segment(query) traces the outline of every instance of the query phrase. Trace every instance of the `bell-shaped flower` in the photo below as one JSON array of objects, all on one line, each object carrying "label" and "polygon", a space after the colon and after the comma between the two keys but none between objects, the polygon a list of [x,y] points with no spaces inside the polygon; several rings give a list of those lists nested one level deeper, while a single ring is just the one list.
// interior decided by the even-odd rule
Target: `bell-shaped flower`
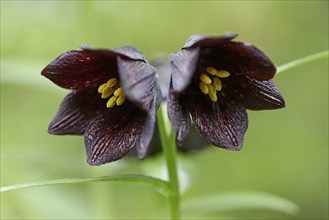
[{"label": "bell-shaped flower", "polygon": [[230,150],[240,150],[243,144],[243,139],[248,126],[248,119],[246,109],[256,110],[273,109],[281,108],[285,106],[284,100],[271,79],[275,76],[276,69],[270,59],[261,51],[251,44],[232,41],[237,35],[233,34],[228,34],[218,37],[209,37],[201,35],[192,35],[183,47],[181,51],[171,55],[171,78],[168,97],[168,114],[175,131],[177,144],[181,145],[189,132],[192,120],[198,131],[203,137],[207,137],[213,145]]},{"label": "bell-shaped flower", "polygon": [[42,74],[60,87],[73,90],[63,100],[56,115],[51,122],[48,129],[49,133],[60,135],[71,134],[84,136],[89,165],[99,165],[120,159],[125,156],[135,145],[139,157],[143,158],[147,153],[148,146],[153,136],[156,118],[156,112],[161,100],[161,94],[156,77],[156,69],[148,63],[143,55],[136,48],[128,46],[117,48],[113,50],[99,49],[93,49],[85,46],[80,50],[69,51],[61,55],[49,64],[42,70]]}]

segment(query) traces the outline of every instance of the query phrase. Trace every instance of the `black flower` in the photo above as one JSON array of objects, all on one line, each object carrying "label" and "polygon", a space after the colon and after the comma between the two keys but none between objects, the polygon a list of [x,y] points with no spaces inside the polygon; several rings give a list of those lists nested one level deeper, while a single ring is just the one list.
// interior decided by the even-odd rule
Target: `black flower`
[{"label": "black flower", "polygon": [[240,150],[243,143],[243,138],[248,125],[248,121],[246,109],[257,110],[281,108],[285,106],[284,100],[271,79],[275,76],[276,69],[270,59],[261,51],[254,46],[246,43],[231,41],[238,35],[232,34],[228,34],[218,37],[209,37],[201,35],[192,35],[184,46],[182,50],[170,56],[171,62],[172,72],[168,97],[168,114],[176,134],[176,141],[180,146],[188,134],[191,122],[190,115],[197,129],[201,135],[208,138],[213,145],[231,150]]},{"label": "black flower", "polygon": [[156,112],[161,100],[160,90],[156,80],[155,73],[156,69],[148,63],[142,54],[136,49],[132,47],[123,47],[112,50],[84,48],[80,49],[67,52],[61,55],[43,69],[42,75],[61,87],[74,90],[65,97],[49,127],[48,131],[52,134],[74,134],[79,135],[84,134],[88,163],[92,165],[99,165],[120,159],[124,156],[136,145],[138,157],[142,158],[146,155],[148,146],[151,140],[155,126]]}]

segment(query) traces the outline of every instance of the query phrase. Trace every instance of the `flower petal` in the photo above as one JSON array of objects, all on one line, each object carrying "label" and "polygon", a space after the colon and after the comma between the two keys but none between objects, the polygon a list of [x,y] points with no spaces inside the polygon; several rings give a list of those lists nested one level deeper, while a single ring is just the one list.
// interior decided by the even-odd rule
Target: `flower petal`
[{"label": "flower petal", "polygon": [[230,33],[223,34],[225,35],[214,37],[210,37],[200,34],[193,34],[187,41],[183,47],[184,48],[196,47],[200,46],[202,47],[206,46],[211,47],[217,46],[222,44],[222,43],[230,41],[238,36],[237,34],[231,33]]},{"label": "flower petal", "polygon": [[141,51],[140,52],[137,48],[130,46],[122,46],[124,47],[115,48],[114,51],[118,53],[126,56],[134,60],[141,60],[146,62],[146,58],[144,56]]},{"label": "flower petal", "polygon": [[205,137],[208,137],[213,145],[230,150],[239,150],[242,148],[244,135],[248,126],[248,122],[247,115],[245,108],[241,106],[218,102],[214,103],[207,99],[205,99],[203,95],[195,95],[187,97],[187,104],[193,120],[200,134]]},{"label": "flower petal", "polygon": [[187,136],[189,132],[190,128],[190,118],[188,113],[186,104],[180,96],[180,95],[174,92],[173,89],[172,81],[171,81],[169,89],[167,108],[168,110],[168,115],[176,135],[176,141],[178,145],[182,145],[184,140]]},{"label": "flower petal", "polygon": [[172,79],[173,91],[178,93],[183,91],[190,83],[194,73],[195,73],[198,62],[199,56],[199,49],[201,48],[188,48],[190,49],[185,49],[170,56],[172,72]]},{"label": "flower petal", "polygon": [[43,69],[41,74],[46,77],[59,86],[69,89],[79,90],[95,84],[99,84],[107,81],[109,78],[114,77],[117,72],[116,57],[121,55],[111,50],[106,50],[86,49],[82,50],[75,50],[64,53],[58,57]]},{"label": "flower petal", "polygon": [[210,37],[198,34],[192,35],[188,40],[184,46],[183,49],[200,47],[200,58],[206,65],[213,66],[217,67],[221,69],[223,68],[228,71],[235,74],[245,74],[256,79],[261,80],[268,80],[273,78],[275,74],[276,70],[275,66],[271,61],[264,53],[254,46],[250,44],[241,42],[231,42],[237,35],[232,33],[228,33],[218,37]]},{"label": "flower petal", "polygon": [[257,110],[276,109],[285,107],[285,102],[283,98],[278,90],[274,84],[272,80],[266,81],[259,81],[254,79],[247,76],[232,76],[232,78],[226,81],[224,85],[226,85],[225,89],[225,93],[228,97],[228,99],[235,100],[239,104],[243,105],[246,109]]},{"label": "flower petal", "polygon": [[272,62],[264,53],[254,46],[250,44],[246,43],[238,42],[226,42],[214,47],[208,46],[204,46],[201,52],[200,58],[206,66],[214,66],[220,69],[226,70],[232,74],[237,75],[247,75],[258,80],[268,80],[273,78],[275,74],[276,70],[275,66]]},{"label": "flower petal", "polygon": [[145,121],[140,137],[137,143],[136,144],[137,156],[141,159],[145,158],[147,156],[148,152],[149,145],[152,139],[154,131],[155,123],[155,113],[153,114],[148,114]]},{"label": "flower petal", "polygon": [[125,94],[129,100],[133,102],[145,111],[149,111],[149,110],[158,106],[161,100],[161,92],[158,84],[156,78],[156,70],[154,67],[143,61],[137,60],[121,59],[123,58],[118,57],[118,68],[120,80],[122,86]]},{"label": "flower petal", "polygon": [[107,110],[105,107],[106,103],[102,100],[97,92],[97,88],[93,87],[83,90],[73,91],[66,96],[62,102],[55,116],[49,125],[48,132],[52,134],[62,135],[65,134],[83,134],[87,126],[94,117],[98,115]]},{"label": "flower petal", "polygon": [[99,165],[120,159],[127,154],[136,143],[139,140],[147,114],[131,103],[126,103],[122,106],[117,106],[96,118],[87,128],[85,134],[85,142],[88,159],[88,163],[91,165]]}]

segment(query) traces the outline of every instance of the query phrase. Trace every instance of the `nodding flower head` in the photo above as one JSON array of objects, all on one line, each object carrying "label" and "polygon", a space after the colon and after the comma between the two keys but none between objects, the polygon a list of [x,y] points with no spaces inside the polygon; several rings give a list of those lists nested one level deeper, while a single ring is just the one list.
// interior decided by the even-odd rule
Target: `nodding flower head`
[{"label": "nodding flower head", "polygon": [[168,98],[168,114],[176,134],[176,140],[179,145],[183,143],[189,132],[192,119],[199,133],[203,136],[208,138],[213,145],[230,150],[240,150],[242,146],[244,137],[248,124],[246,109],[258,110],[283,108],[285,104],[284,100],[271,79],[275,76],[276,69],[270,59],[261,51],[251,44],[232,41],[238,35],[232,34],[227,34],[219,37],[209,37],[201,35],[192,35],[183,47],[181,51],[171,55],[171,65],[172,73],[170,83]]},{"label": "nodding flower head", "polygon": [[139,158],[145,157],[154,129],[157,109],[161,100],[161,93],[156,78],[156,69],[148,63],[142,54],[135,48],[130,46],[117,48],[113,50],[99,49],[93,49],[85,46],[80,50],[69,51],[61,55],[43,69],[41,74],[56,84],[61,87],[73,90],[63,100],[57,113],[49,125],[48,133],[62,135],[67,134],[84,135],[89,165],[99,165],[120,159],[125,156],[135,145]]}]

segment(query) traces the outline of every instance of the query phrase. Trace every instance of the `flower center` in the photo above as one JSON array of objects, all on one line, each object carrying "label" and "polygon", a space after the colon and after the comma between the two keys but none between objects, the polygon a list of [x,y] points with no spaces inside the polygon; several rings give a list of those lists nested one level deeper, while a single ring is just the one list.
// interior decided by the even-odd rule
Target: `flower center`
[{"label": "flower center", "polygon": [[199,87],[202,93],[209,96],[211,100],[211,101],[215,102],[218,100],[217,96],[217,92],[221,91],[222,87],[221,77],[222,78],[226,78],[230,76],[230,72],[223,70],[218,70],[213,67],[209,66],[206,69],[206,73],[202,73],[199,78],[200,80]]},{"label": "flower center", "polygon": [[99,86],[98,91],[98,92],[102,94],[100,98],[105,99],[109,98],[109,99],[106,105],[107,108],[111,108],[115,106],[116,105],[118,106],[123,105],[126,99],[126,97],[121,87],[117,78],[112,78],[105,83]]}]

